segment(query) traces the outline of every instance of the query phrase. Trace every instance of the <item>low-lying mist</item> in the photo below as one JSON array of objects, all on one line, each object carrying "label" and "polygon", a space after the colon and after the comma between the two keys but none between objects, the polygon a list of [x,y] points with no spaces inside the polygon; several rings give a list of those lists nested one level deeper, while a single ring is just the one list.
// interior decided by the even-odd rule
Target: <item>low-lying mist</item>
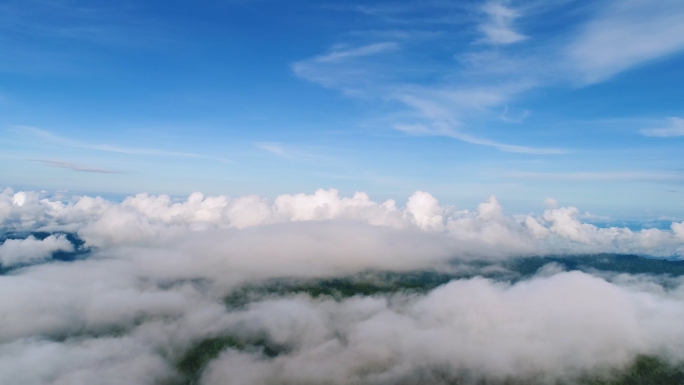
[{"label": "low-lying mist", "polygon": [[346,199],[333,190],[320,190],[312,195],[283,195],[271,202],[258,197],[206,197],[198,193],[179,203],[166,196],[138,195],[117,203],[91,197],[48,197],[36,192],[15,192],[8,189],[0,194],[0,384],[574,384],[684,383],[684,261],[684,223],[673,222],[670,230],[603,228],[581,222],[577,208],[553,208],[540,215],[507,215],[492,195],[473,212],[443,206],[427,192],[414,193],[403,208],[393,201],[373,202],[363,192]]}]

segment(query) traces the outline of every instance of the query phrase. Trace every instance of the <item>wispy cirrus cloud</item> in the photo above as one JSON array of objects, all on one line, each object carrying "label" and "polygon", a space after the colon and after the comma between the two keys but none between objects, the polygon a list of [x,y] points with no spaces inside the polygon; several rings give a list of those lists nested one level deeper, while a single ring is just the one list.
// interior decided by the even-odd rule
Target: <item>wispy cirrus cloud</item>
[{"label": "wispy cirrus cloud", "polygon": [[425,122],[401,123],[393,125],[394,128],[412,135],[443,136],[478,145],[492,147],[505,152],[528,154],[545,155],[563,154],[571,152],[569,149],[536,147],[504,143],[470,134],[460,129],[463,124],[459,117],[474,112],[486,112],[491,108],[505,103],[514,95],[523,91],[534,85],[530,83],[521,82],[498,87],[479,87],[455,89],[405,89],[394,97],[418,113],[415,119]]},{"label": "wispy cirrus cloud", "polygon": [[487,16],[487,20],[479,26],[479,29],[484,35],[482,42],[493,44],[509,44],[518,42],[526,39],[526,36],[516,31],[513,26],[514,21],[520,16],[520,12],[512,8],[508,7],[503,3],[499,1],[492,1],[485,4],[482,8],[483,13]]},{"label": "wispy cirrus cloud", "polygon": [[[399,111],[394,111],[388,126],[413,135],[443,136],[473,144],[492,147],[507,152],[535,154],[557,154],[569,151],[555,148],[545,148],[515,143],[502,143],[494,139],[483,137],[472,131],[471,121],[489,115],[498,121],[506,123],[512,121],[501,113],[514,96],[536,86],[535,77],[518,74],[512,76],[503,70],[504,77],[463,76],[471,67],[481,71],[481,65],[469,63],[459,66],[428,61],[421,53],[425,44],[440,44],[458,29],[463,27],[468,15],[486,15],[484,22],[477,16],[470,20],[486,36],[470,43],[508,44],[527,38],[513,29],[514,21],[524,13],[510,7],[504,2],[491,1],[471,8],[458,6],[457,12],[451,7],[439,2],[429,4],[430,12],[416,12],[420,7],[417,3],[405,4],[400,9],[384,8],[353,10],[378,18],[379,22],[391,24],[390,32],[397,36],[397,17],[405,24],[410,24],[412,31],[420,30],[421,42],[397,38],[403,45],[392,41],[372,42],[382,36],[382,28],[372,28],[373,34],[346,36],[358,39],[370,39],[365,44],[345,45],[345,49],[333,48],[329,53],[311,57],[292,64],[293,72],[298,76],[326,87],[340,90],[344,95],[371,100],[378,100],[401,106]],[[445,23],[444,15],[459,15],[450,23]],[[481,44],[470,45],[482,48]]]},{"label": "wispy cirrus cloud", "polygon": [[684,119],[677,117],[670,117],[664,124],[659,127],[650,128],[641,130],[640,133],[646,136],[657,137],[669,137],[684,136]]},{"label": "wispy cirrus cloud", "polygon": [[[520,143],[502,143],[489,130],[490,125],[519,123],[533,112],[529,106],[516,105],[529,90],[557,86],[567,87],[569,82],[584,86],[602,81],[641,64],[684,50],[684,4],[678,1],[608,0],[580,7],[564,1],[547,4],[538,1],[515,7],[505,0],[489,0],[478,4],[460,5],[456,9],[441,2],[429,2],[429,11],[417,12],[421,4],[409,2],[394,9],[390,4],[347,8],[368,16],[370,34],[344,34],[344,39],[353,42],[342,45],[345,49],[334,48],[329,52],[294,63],[291,67],[297,76],[329,88],[340,90],[344,95],[382,102],[399,108],[388,114],[388,126],[413,135],[441,135],[474,144],[493,147],[502,151],[535,154],[559,154],[569,150],[534,145],[539,138],[529,131],[520,137]],[[550,14],[569,22],[536,39],[535,32]],[[643,131],[646,136],[678,136],[679,128]],[[396,32],[405,24],[410,31],[420,31],[422,39],[413,41]],[[516,22],[523,20],[531,27],[525,35],[518,30]],[[458,62],[445,63],[434,57],[447,53]],[[514,44],[523,40],[527,43],[520,49]],[[432,56],[425,56],[426,46],[431,47]],[[452,17],[453,23],[445,22],[445,15]],[[571,16],[567,15],[569,7],[573,7]],[[392,34],[381,34],[384,29]]]},{"label": "wispy cirrus cloud", "polygon": [[597,16],[588,21],[581,29],[578,36],[566,47],[565,52],[569,65],[585,84],[597,83],[625,70],[655,59],[684,50],[684,3],[677,0],[652,1],[644,0],[617,0],[608,2],[599,12]]},{"label": "wispy cirrus cloud", "polygon": [[570,150],[551,148],[539,148],[501,143],[492,140],[480,138],[446,128],[432,128],[424,126],[420,124],[412,125],[395,125],[394,128],[412,135],[437,136],[443,136],[448,137],[473,144],[492,147],[505,152],[528,154],[545,155],[568,154]]},{"label": "wispy cirrus cloud", "polygon": [[327,54],[315,57],[313,61],[326,63],[337,62],[352,58],[368,56],[379,54],[399,49],[399,44],[392,42],[382,42],[356,48],[344,50],[335,50]]},{"label": "wispy cirrus cloud", "polygon": [[108,144],[95,144],[76,140],[56,135],[48,131],[28,126],[16,126],[9,130],[21,135],[30,136],[41,140],[47,142],[63,146],[108,152],[135,155],[144,155],[170,157],[192,158],[212,160],[227,163],[226,159],[208,156],[190,152],[181,152],[161,150],[152,148],[126,147]]},{"label": "wispy cirrus cloud", "polygon": [[46,166],[67,169],[72,171],[83,172],[95,173],[110,174],[124,174],[128,172],[123,171],[115,170],[93,166],[85,164],[77,163],[55,160],[31,159],[26,159],[33,162],[41,163]]},{"label": "wispy cirrus cloud", "polygon": [[159,18],[149,18],[140,11],[140,7],[127,6],[121,2],[116,4],[96,3],[78,0],[66,1],[32,0],[19,1],[11,0],[0,4],[0,51],[0,70],[15,73],[85,73],[99,67],[93,65],[93,58],[89,51],[92,46],[145,50],[154,49],[176,43],[182,39],[175,26],[164,25]]},{"label": "wispy cirrus cloud", "polygon": [[324,7],[332,10],[353,12],[372,17],[379,23],[397,26],[412,26],[428,24],[431,25],[444,25],[465,24],[470,21],[466,13],[473,6],[464,2],[453,2],[436,0],[438,1],[424,1],[384,2],[386,3],[379,2],[374,4],[352,5],[347,4],[335,5],[325,5]]},{"label": "wispy cirrus cloud", "polygon": [[574,181],[611,182],[616,181],[655,182],[684,182],[684,173],[680,172],[646,171],[626,171],[604,172],[537,172],[513,171],[506,174],[509,178],[524,180],[566,181]]},{"label": "wispy cirrus cloud", "polygon": [[299,150],[291,148],[280,143],[270,142],[258,142],[254,145],[259,149],[280,157],[295,160],[304,160],[321,159],[321,157],[311,154],[299,151]]},{"label": "wispy cirrus cloud", "polygon": [[400,49],[400,45],[395,42],[382,42],[353,47],[333,48],[330,52],[293,63],[290,68],[299,77],[326,87],[340,89],[347,94],[361,95],[377,94],[376,87],[378,83],[381,69],[385,67],[387,60],[386,55]]},{"label": "wispy cirrus cloud", "polygon": [[320,84],[326,87],[339,89],[349,96],[359,96],[397,102],[407,108],[408,116],[400,122],[394,122],[390,127],[415,135],[445,136],[473,144],[493,147],[506,152],[534,154],[561,154],[569,151],[555,148],[544,148],[504,143],[463,132],[462,118],[475,114],[487,113],[491,108],[503,105],[514,95],[535,86],[531,81],[517,79],[498,85],[481,84],[469,85],[445,84],[427,86],[401,82],[401,76],[395,73],[409,70],[394,66],[390,57],[375,57],[373,62],[364,61],[367,57],[380,55],[397,49],[399,45],[384,43],[380,43],[343,51],[334,51],[327,55],[319,56],[293,64],[292,68],[298,76]]}]

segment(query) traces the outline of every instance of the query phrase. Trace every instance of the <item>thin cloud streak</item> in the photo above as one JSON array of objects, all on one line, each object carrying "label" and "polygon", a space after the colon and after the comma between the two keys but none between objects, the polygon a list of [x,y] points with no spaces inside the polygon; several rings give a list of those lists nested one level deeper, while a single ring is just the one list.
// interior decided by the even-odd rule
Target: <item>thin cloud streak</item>
[{"label": "thin cloud streak", "polygon": [[28,159],[26,159],[33,162],[37,162],[49,167],[61,168],[79,172],[101,173],[104,174],[126,174],[129,172],[114,170],[76,163],[54,160]]},{"label": "thin cloud streak", "polygon": [[64,146],[94,150],[101,151],[118,153],[136,155],[144,155],[187,158],[193,158],[211,160],[226,163],[230,163],[230,161],[225,159],[206,156],[194,153],[167,151],[148,148],[122,147],[106,144],[94,144],[75,140],[59,136],[45,130],[27,126],[15,126],[11,131],[21,134],[27,134],[43,140],[43,141]]},{"label": "thin cloud streak", "polygon": [[322,55],[315,58],[314,61],[324,63],[337,62],[352,58],[368,56],[379,54],[390,51],[396,50],[400,47],[397,43],[391,42],[386,42],[382,43],[378,43],[348,50],[334,51],[326,55]]},{"label": "thin cloud streak", "polygon": [[493,147],[506,152],[531,154],[542,155],[557,155],[570,153],[571,151],[562,149],[550,148],[539,148],[506,144],[497,142],[491,140],[474,137],[469,135],[456,132],[449,136],[469,143]]},{"label": "thin cloud streak", "polygon": [[260,142],[255,144],[257,148],[278,156],[291,159],[295,157],[282,147],[275,143],[264,142]]},{"label": "thin cloud streak", "polygon": [[654,128],[644,129],[640,131],[642,135],[653,137],[671,137],[684,136],[684,119],[677,117],[672,117],[667,119],[668,123],[661,127]]},{"label": "thin cloud streak", "polygon": [[524,40],[528,37],[514,30],[512,25],[516,18],[520,17],[520,13],[517,11],[508,7],[497,1],[487,2],[482,9],[489,19],[479,27],[480,31],[486,36],[481,42],[492,44],[511,44]]},{"label": "thin cloud streak", "polygon": [[539,148],[501,143],[492,140],[476,137],[447,128],[439,129],[432,129],[420,124],[410,125],[400,125],[393,126],[396,129],[412,135],[425,136],[441,136],[448,137],[473,144],[492,147],[505,152],[544,155],[552,155],[567,154],[572,152],[566,149],[546,148]]},{"label": "thin cloud streak", "polygon": [[566,149],[552,148],[541,148],[503,143],[462,132],[460,129],[463,124],[459,120],[458,114],[464,115],[471,111],[486,111],[490,108],[504,103],[514,95],[528,89],[535,84],[531,82],[518,82],[501,87],[477,87],[448,90],[444,89],[404,88],[394,98],[416,111],[420,118],[430,120],[430,125],[420,123],[410,124],[394,124],[394,128],[407,133],[415,135],[443,136],[473,144],[492,147],[506,152],[545,155],[564,154],[572,152]]},{"label": "thin cloud streak", "polygon": [[542,172],[534,172],[514,171],[506,174],[507,177],[515,179],[528,180],[563,181],[604,181],[608,182],[613,181],[633,181],[637,182],[641,181],[662,182],[684,182],[684,173],[668,172],[649,172],[645,171],[623,172],[574,172],[564,173]]},{"label": "thin cloud streak", "polygon": [[262,150],[274,155],[284,158],[295,160],[321,159],[321,157],[305,153],[286,147],[279,143],[269,142],[258,142],[254,144],[258,149]]}]

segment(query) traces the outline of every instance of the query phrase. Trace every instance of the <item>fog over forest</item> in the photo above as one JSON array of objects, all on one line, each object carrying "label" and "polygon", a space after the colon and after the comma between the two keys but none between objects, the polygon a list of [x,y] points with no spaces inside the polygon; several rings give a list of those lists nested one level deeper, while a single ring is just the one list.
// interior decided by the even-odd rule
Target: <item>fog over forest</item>
[{"label": "fog over forest", "polygon": [[6,189],[0,197],[0,383],[5,384],[513,384],[626,384],[647,374],[653,383],[682,383],[684,371],[684,261],[684,222],[672,222],[670,229],[600,228],[582,221],[577,207],[557,207],[552,200],[542,215],[508,215],[492,195],[472,211],[443,206],[428,192],[414,192],[402,208],[393,201],[373,202],[364,192],[341,198],[335,190],[318,190],[314,194],[282,195],[271,201],[255,196],[238,197],[193,195],[180,202],[165,196],[135,195],[119,203],[88,196],[69,197]]}]

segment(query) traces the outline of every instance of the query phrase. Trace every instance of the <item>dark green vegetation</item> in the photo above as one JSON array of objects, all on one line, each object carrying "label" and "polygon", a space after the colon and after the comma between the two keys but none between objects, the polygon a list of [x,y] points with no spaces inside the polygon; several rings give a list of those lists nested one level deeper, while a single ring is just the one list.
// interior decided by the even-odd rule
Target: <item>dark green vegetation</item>
[{"label": "dark green vegetation", "polygon": [[246,338],[228,335],[224,335],[214,337],[206,338],[191,346],[176,363],[175,367],[185,380],[186,384],[194,384],[198,382],[202,371],[210,361],[217,357],[224,351],[231,349],[253,353],[260,354],[268,358],[273,358],[280,354],[288,351],[287,347],[275,344],[264,336],[253,338]]},{"label": "dark green vegetation", "polygon": [[684,275],[684,261],[676,261],[648,258],[632,255],[599,254],[596,255],[533,257],[520,258],[512,259],[504,264],[505,267],[523,276],[530,276],[537,272],[537,270],[546,264],[554,262],[562,266],[567,270],[573,270],[588,271],[593,269],[603,271],[609,271],[621,273],[636,274],[667,274],[673,276],[679,276]]},{"label": "dark green vegetation", "polygon": [[[251,302],[263,299],[290,295],[305,294],[313,298],[327,298],[339,301],[354,296],[391,295],[398,293],[424,294],[452,280],[480,276],[504,282],[514,283],[537,274],[542,267],[550,263],[558,265],[567,271],[604,272],[638,274],[648,274],[675,277],[684,275],[684,261],[672,261],[646,258],[632,255],[618,255],[603,254],[597,255],[534,257],[514,258],[498,262],[488,261],[472,261],[466,264],[454,262],[451,271],[371,272],[345,277],[321,279],[275,279],[238,288],[225,298],[226,306],[232,310],[242,309]],[[673,384],[684,385],[684,366],[674,366],[654,356],[639,356],[628,368],[601,375],[588,375],[570,381],[584,385],[668,385]],[[207,363],[227,349],[250,350],[260,349],[265,359],[287,351],[272,349],[263,341],[246,343],[227,337],[217,337],[204,340],[187,352],[178,365],[178,370],[189,378],[197,378]],[[507,379],[503,382],[482,378],[474,383],[482,384],[526,384],[535,383],[535,379]],[[439,376],[438,383],[461,384],[473,382],[472,376],[469,380],[451,378]],[[566,385],[569,378],[557,383]]]},{"label": "dark green vegetation", "polygon": [[[597,375],[588,374],[577,378],[556,379],[555,385],[684,385],[684,364],[674,365],[655,356],[640,355],[626,368],[613,370],[608,373]],[[266,340],[243,342],[231,336],[220,336],[205,339],[194,345],[188,350],[176,364],[177,371],[181,374],[181,378],[165,382],[169,385],[194,385],[199,383],[202,372],[208,363],[225,351],[232,349],[256,353],[260,352],[266,360],[288,352],[281,347],[273,347]],[[422,369],[415,377],[397,383],[428,383],[456,385],[519,385],[548,384],[548,382],[531,377],[521,379],[511,377],[501,380],[490,379],[485,376],[459,375],[438,370],[433,373]]]},{"label": "dark green vegetation", "polygon": [[620,273],[665,275],[675,277],[684,275],[684,261],[675,261],[647,258],[631,255],[600,254],[600,255],[531,257],[512,258],[501,262],[485,261],[481,260],[459,265],[449,272],[440,271],[386,272],[369,272],[352,276],[336,278],[300,280],[290,279],[276,279],[236,289],[225,298],[226,305],[232,309],[238,309],[260,298],[293,294],[307,294],[314,298],[324,296],[339,300],[357,295],[363,296],[399,293],[425,293],[454,279],[465,279],[480,276],[500,281],[513,283],[530,277],[538,273],[540,268],[550,263],[554,263],[561,266],[567,271],[600,271]]},{"label": "dark green vegetation", "polygon": [[684,384],[684,364],[674,365],[653,356],[642,355],[637,357],[631,365],[626,369],[621,371],[617,371],[607,378],[587,378],[579,382],[584,385],[680,385]]},{"label": "dark green vegetation", "polygon": [[457,276],[451,274],[429,271],[398,273],[387,272],[362,274],[350,277],[323,279],[301,280],[282,279],[265,282],[260,285],[245,286],[234,291],[224,299],[226,304],[230,309],[239,309],[251,302],[264,297],[279,296],[304,293],[314,298],[325,296],[339,300],[357,295],[364,296],[405,292],[424,293],[450,281]]}]

